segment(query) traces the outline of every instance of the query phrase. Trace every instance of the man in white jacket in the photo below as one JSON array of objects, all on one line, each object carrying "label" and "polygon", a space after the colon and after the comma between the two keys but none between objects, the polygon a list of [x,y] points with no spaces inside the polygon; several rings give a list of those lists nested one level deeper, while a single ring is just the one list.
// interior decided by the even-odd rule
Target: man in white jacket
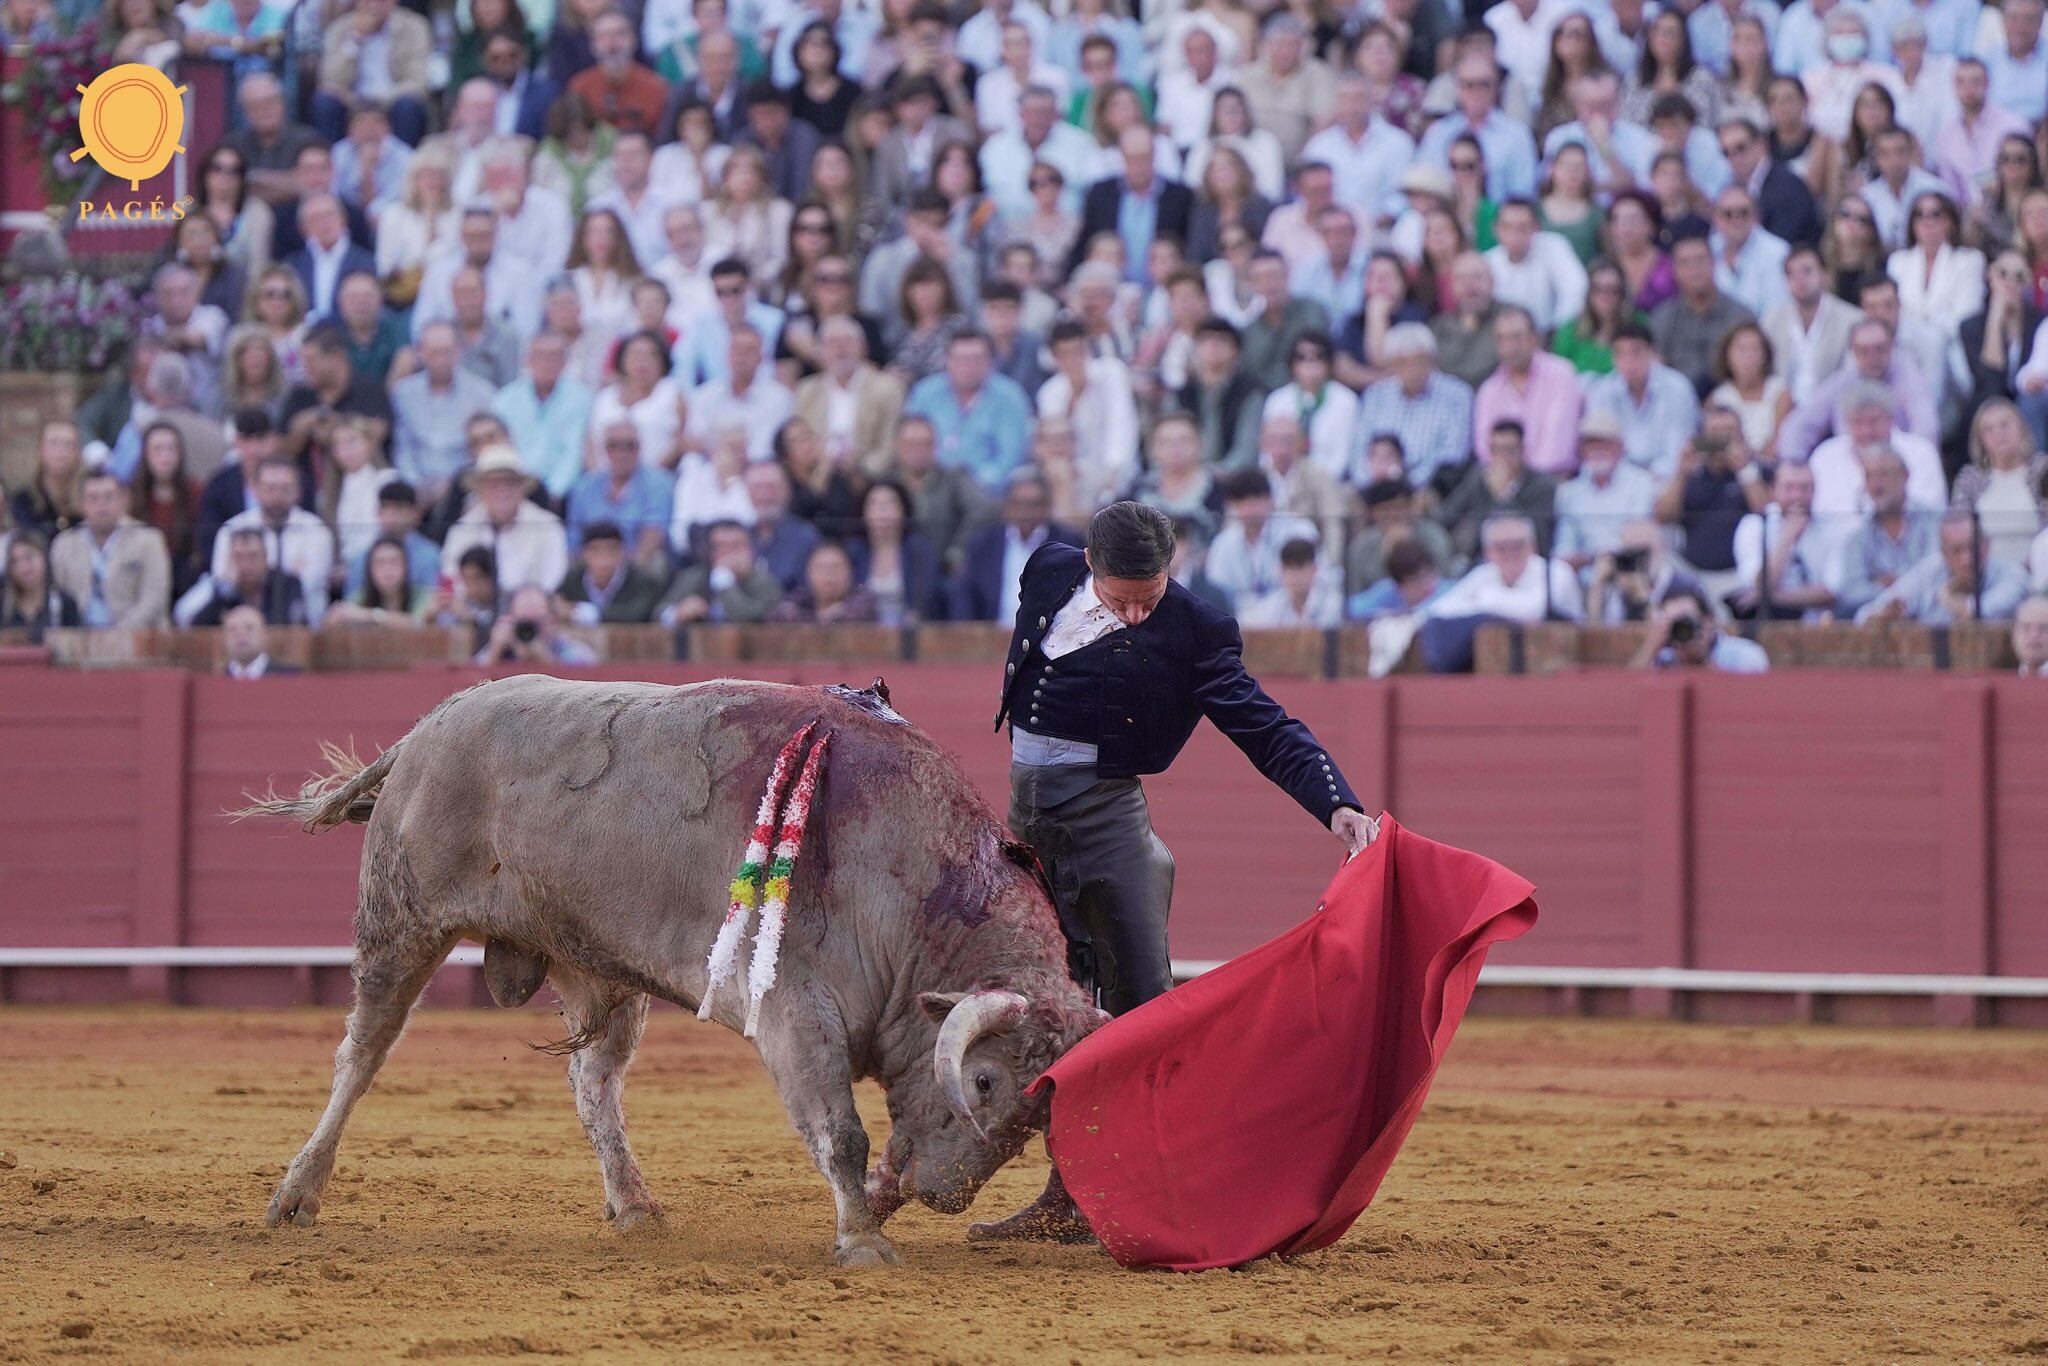
[{"label": "man in white jacket", "polygon": [[1528,310],[1540,332],[1547,334],[1579,316],[1585,304],[1588,286],[1587,272],[1568,242],[1561,235],[1540,230],[1536,207],[1530,200],[1512,199],[1501,206],[1496,223],[1498,244],[1484,253],[1494,281],[1494,292],[1497,302],[1516,304]]}]

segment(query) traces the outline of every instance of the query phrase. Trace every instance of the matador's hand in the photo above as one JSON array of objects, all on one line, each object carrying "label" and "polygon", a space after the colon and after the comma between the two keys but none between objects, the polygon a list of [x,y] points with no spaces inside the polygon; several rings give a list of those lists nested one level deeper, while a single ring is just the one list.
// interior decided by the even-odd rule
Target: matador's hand
[{"label": "matador's hand", "polygon": [[1346,846],[1348,855],[1354,856],[1367,847],[1378,834],[1378,823],[1376,819],[1369,818],[1354,808],[1344,807],[1334,812],[1330,820],[1330,829]]}]

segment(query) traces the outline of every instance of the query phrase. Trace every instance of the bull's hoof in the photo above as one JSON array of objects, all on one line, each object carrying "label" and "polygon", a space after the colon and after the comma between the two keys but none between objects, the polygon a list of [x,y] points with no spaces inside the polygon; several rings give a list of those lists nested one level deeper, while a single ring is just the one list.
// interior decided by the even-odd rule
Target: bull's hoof
[{"label": "bull's hoof", "polygon": [[885,1236],[877,1233],[851,1234],[841,1237],[835,1246],[834,1261],[842,1267],[870,1267],[900,1264],[900,1257]]},{"label": "bull's hoof", "polygon": [[971,1224],[967,1233],[969,1242],[1012,1242],[1021,1241],[1063,1244],[1088,1244],[1096,1241],[1094,1234],[1070,1199],[1049,1200],[1043,1198],[1004,1220]]},{"label": "bull's hoof", "polygon": [[666,1216],[658,1205],[650,1203],[642,1205],[632,1205],[608,1214],[615,1230],[622,1234],[638,1230],[657,1231],[666,1228]]},{"label": "bull's hoof", "polygon": [[286,1225],[309,1227],[315,1223],[319,1207],[318,1197],[307,1194],[292,1193],[291,1184],[288,1180],[274,1196],[266,1211],[265,1224],[271,1227]]}]

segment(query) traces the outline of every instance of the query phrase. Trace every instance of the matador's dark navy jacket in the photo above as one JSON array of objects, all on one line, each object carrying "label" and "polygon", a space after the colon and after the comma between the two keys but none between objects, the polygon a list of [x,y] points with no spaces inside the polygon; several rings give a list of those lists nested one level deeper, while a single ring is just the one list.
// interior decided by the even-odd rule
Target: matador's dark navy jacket
[{"label": "matador's dark navy jacket", "polygon": [[1287,714],[1244,669],[1241,637],[1234,619],[1172,581],[1156,610],[1138,626],[1121,628],[1055,661],[1047,658],[1040,647],[1055,615],[1088,578],[1081,549],[1048,543],[1032,553],[1022,572],[1018,615],[1006,662],[1002,696],[994,723],[999,731],[1006,717],[1033,733],[1097,745],[1099,775],[1114,779],[1162,772],[1172,763],[1204,715],[1235,743],[1262,773],[1326,826],[1339,807],[1363,808],[1338,768],[1307,727]]}]

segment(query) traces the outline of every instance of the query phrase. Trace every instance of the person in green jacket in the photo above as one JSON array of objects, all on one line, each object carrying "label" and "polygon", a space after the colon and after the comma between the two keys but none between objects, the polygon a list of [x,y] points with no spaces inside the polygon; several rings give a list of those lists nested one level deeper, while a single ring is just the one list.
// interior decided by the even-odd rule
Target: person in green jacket
[{"label": "person in green jacket", "polygon": [[1604,257],[1595,260],[1588,272],[1588,295],[1583,314],[1559,327],[1551,339],[1550,351],[1571,362],[1580,374],[1605,375],[1613,370],[1612,340],[1616,329],[1625,322],[1643,322],[1643,315],[1628,305],[1626,279],[1618,266]]}]

